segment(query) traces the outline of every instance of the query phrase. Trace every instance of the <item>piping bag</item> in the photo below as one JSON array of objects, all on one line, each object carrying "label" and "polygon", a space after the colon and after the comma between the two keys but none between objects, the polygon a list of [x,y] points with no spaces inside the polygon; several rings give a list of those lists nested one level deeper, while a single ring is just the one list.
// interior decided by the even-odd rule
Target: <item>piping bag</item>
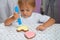
[{"label": "piping bag", "polygon": [[[18,20],[17,18],[18,25],[21,25],[22,24],[21,20],[21,16],[19,16]],[[14,9],[15,11],[15,12],[19,14],[19,9],[17,5]]]}]

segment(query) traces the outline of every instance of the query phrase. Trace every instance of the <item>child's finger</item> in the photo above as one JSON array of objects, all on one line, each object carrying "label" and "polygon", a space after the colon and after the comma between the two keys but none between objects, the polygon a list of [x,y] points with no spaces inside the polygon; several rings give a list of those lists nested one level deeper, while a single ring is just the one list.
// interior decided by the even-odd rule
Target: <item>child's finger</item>
[{"label": "child's finger", "polygon": [[39,27],[36,28],[36,29],[41,31],[45,30],[45,27],[41,26]]},{"label": "child's finger", "polygon": [[14,16],[18,16],[18,14],[16,13],[14,13]]},{"label": "child's finger", "polygon": [[40,30],[38,26],[36,29],[36,30]]},{"label": "child's finger", "polygon": [[17,13],[14,13],[14,17],[17,19],[19,16]]}]

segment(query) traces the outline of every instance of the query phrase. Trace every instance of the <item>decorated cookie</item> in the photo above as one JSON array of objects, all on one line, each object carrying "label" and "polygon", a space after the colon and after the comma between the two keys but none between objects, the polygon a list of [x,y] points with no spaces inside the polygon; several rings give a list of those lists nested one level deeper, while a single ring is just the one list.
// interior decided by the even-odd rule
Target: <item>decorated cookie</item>
[{"label": "decorated cookie", "polygon": [[24,31],[25,32],[29,30],[27,26],[26,25],[22,25],[17,28],[17,32]]},{"label": "decorated cookie", "polygon": [[30,39],[35,37],[36,34],[34,32],[28,31],[26,32],[24,33],[26,34],[24,34],[26,38]]}]

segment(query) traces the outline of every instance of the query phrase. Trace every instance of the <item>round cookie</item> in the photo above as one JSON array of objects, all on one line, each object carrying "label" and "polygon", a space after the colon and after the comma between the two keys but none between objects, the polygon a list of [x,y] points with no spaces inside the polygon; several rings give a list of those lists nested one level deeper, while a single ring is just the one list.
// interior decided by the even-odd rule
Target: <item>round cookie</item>
[{"label": "round cookie", "polygon": [[26,33],[24,34],[26,38],[30,39],[34,38],[36,34],[35,33],[31,31],[26,31],[28,32],[24,32]]}]

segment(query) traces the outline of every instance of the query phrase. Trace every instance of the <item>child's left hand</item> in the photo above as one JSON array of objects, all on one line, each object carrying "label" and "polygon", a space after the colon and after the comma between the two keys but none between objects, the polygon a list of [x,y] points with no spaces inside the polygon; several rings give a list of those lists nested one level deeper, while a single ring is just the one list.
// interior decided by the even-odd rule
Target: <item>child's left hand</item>
[{"label": "child's left hand", "polygon": [[42,25],[40,25],[35,29],[43,31],[44,30],[47,28]]}]

